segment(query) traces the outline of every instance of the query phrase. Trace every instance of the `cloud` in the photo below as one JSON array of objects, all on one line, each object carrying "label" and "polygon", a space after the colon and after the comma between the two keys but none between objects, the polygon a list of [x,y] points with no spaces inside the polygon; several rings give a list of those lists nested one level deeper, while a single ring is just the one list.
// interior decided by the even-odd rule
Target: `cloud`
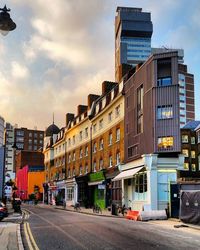
[{"label": "cloud", "polygon": [[20,78],[20,79],[24,78],[28,78],[29,76],[29,71],[27,67],[23,65],[21,65],[17,62],[15,61],[11,63],[11,74],[14,79],[16,78]]}]

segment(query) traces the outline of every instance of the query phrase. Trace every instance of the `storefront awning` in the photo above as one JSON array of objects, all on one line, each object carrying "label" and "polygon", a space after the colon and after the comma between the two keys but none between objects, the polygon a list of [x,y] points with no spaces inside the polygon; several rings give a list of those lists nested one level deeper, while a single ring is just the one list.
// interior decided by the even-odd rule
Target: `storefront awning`
[{"label": "storefront awning", "polygon": [[88,186],[90,186],[102,184],[103,180],[100,181],[88,182]]},{"label": "storefront awning", "polygon": [[139,167],[123,171],[115,177],[112,181],[115,181],[123,179],[127,179],[131,178],[143,168],[144,168],[144,166],[140,166],[142,167]]}]

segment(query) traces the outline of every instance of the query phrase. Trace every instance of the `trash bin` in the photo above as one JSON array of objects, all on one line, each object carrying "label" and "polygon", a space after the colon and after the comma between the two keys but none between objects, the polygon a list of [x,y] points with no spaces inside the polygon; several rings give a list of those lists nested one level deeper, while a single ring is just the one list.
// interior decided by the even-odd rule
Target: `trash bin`
[{"label": "trash bin", "polygon": [[114,215],[118,215],[117,206],[117,205],[113,203],[111,206],[111,214]]}]

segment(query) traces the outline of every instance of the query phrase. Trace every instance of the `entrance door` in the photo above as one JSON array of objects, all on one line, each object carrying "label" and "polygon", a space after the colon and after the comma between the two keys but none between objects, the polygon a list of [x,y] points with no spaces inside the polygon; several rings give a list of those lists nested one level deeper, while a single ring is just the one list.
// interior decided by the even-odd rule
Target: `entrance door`
[{"label": "entrance door", "polygon": [[179,218],[180,201],[180,194],[179,185],[177,184],[171,184],[170,187],[170,202],[171,200],[170,205],[171,217],[174,218]]}]

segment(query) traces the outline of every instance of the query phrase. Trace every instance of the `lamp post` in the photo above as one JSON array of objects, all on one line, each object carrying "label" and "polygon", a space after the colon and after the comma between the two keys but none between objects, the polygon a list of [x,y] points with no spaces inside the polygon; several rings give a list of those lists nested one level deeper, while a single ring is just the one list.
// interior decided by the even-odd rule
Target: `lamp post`
[{"label": "lamp post", "polygon": [[14,30],[16,27],[16,25],[10,17],[10,14],[7,12],[10,12],[10,9],[7,8],[5,4],[4,8],[0,8],[0,33],[4,36],[6,36],[9,32],[10,31]]}]

